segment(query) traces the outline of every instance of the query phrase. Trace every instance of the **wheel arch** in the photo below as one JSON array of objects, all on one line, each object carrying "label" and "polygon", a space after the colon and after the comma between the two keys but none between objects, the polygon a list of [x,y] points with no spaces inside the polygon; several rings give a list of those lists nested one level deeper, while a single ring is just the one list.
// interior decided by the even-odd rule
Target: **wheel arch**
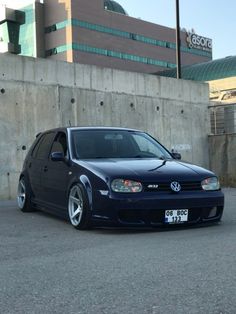
[{"label": "wheel arch", "polygon": [[[21,172],[19,176],[19,178],[17,190],[17,198],[18,206],[21,210],[23,212],[32,212],[36,210],[35,206],[32,201],[32,197],[33,195],[31,187],[29,183],[29,179],[26,173],[22,172]],[[19,190],[21,180],[22,181],[24,182],[24,196],[23,196],[22,191]],[[23,197],[24,197],[24,201],[20,206],[20,199]]]},{"label": "wheel arch", "polygon": [[77,184],[83,185],[82,186],[86,194],[88,202],[88,206],[91,211],[92,209],[92,187],[91,183],[89,179],[86,175],[81,175],[80,177],[76,178],[75,177],[69,186],[67,193],[67,196],[69,196],[70,191],[73,186]]},{"label": "wheel arch", "polygon": [[19,176],[19,182],[23,177],[25,181],[25,185],[26,183],[28,190],[29,188],[30,196],[31,198],[33,194],[33,193],[30,182],[30,179],[28,173],[26,171],[22,171]]}]

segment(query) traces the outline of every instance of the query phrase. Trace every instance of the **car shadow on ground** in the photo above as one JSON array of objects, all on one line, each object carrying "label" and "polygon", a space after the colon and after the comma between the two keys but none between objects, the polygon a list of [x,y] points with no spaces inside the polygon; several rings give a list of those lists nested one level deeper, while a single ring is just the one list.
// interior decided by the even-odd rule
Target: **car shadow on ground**
[{"label": "car shadow on ground", "polygon": [[91,229],[86,231],[94,232],[98,234],[108,235],[111,234],[118,234],[116,235],[125,234],[131,234],[152,233],[161,233],[166,232],[181,231],[193,229],[214,228],[219,228],[222,224],[222,222],[214,222],[216,223],[204,224],[187,225],[183,226],[184,225],[178,226],[166,226],[149,228],[147,227],[138,228],[130,227],[123,228],[119,227],[94,227]]}]

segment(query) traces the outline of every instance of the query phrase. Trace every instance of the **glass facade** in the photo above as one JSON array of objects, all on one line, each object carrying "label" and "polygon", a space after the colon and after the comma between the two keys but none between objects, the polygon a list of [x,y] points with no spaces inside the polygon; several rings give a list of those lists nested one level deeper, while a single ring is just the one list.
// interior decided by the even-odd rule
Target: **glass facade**
[{"label": "glass facade", "polygon": [[[45,29],[45,33],[49,33],[66,27],[67,26],[76,26],[99,32],[106,33],[111,34],[109,35],[117,36],[128,39],[137,41],[152,45],[157,46],[173,49],[175,50],[176,48],[176,44],[172,42],[165,41],[144,36],[145,35],[136,34],[112,28],[107,27],[102,25],[95,24],[80,20],[76,19],[72,19],[70,20],[66,20],[48,27]],[[193,54],[201,56],[205,56],[211,58],[212,58],[212,53],[210,52],[197,49],[191,49],[187,47],[182,46],[181,49],[182,52]]]},{"label": "glass facade", "polygon": [[3,22],[5,23],[0,24],[0,41],[8,43],[9,41],[8,26],[7,22]]},{"label": "glass facade", "polygon": [[27,56],[36,57],[36,28],[35,9],[33,4],[28,6],[21,8],[21,11],[25,12],[25,24],[21,25],[20,29],[19,38],[19,43],[21,46],[21,55]]},{"label": "glass facade", "polygon": [[[229,57],[217,60],[196,64],[190,66],[186,66],[182,68],[182,77],[183,79],[199,81],[208,81],[221,79],[227,77],[232,77],[236,76],[236,56],[231,56],[233,57]],[[174,69],[175,70],[164,71],[157,73],[162,76],[172,77],[176,77],[176,70]]]},{"label": "glass facade", "polygon": [[166,61],[159,60],[146,57],[119,52],[100,48],[92,47],[87,45],[75,43],[65,45],[54,48],[47,51],[46,52],[46,56],[54,55],[60,53],[65,52],[69,50],[75,50],[83,52],[91,53],[116,58],[137,62],[138,62],[151,65],[155,65],[166,68],[175,68],[177,64],[170,63]]}]

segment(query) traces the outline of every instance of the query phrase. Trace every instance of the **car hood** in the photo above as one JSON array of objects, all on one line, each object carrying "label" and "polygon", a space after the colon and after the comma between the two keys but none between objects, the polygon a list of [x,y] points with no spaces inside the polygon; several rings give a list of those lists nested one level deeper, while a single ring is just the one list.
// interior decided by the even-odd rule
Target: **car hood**
[{"label": "car hood", "polygon": [[88,170],[100,176],[112,179],[115,178],[119,178],[140,179],[138,180],[153,182],[157,180],[165,181],[172,180],[178,180],[195,181],[202,180],[215,174],[203,168],[184,162],[173,160],[144,159],[100,159],[98,160],[77,161],[79,164]]}]

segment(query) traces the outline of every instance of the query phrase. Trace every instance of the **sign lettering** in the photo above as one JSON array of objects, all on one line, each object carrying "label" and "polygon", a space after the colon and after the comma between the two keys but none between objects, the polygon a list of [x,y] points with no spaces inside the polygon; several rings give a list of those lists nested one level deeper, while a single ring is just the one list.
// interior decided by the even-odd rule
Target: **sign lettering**
[{"label": "sign lettering", "polygon": [[211,53],[212,49],[212,40],[208,38],[201,36],[200,36],[196,34],[191,32],[187,32],[187,41],[189,48],[202,49],[200,50],[210,51]]}]

